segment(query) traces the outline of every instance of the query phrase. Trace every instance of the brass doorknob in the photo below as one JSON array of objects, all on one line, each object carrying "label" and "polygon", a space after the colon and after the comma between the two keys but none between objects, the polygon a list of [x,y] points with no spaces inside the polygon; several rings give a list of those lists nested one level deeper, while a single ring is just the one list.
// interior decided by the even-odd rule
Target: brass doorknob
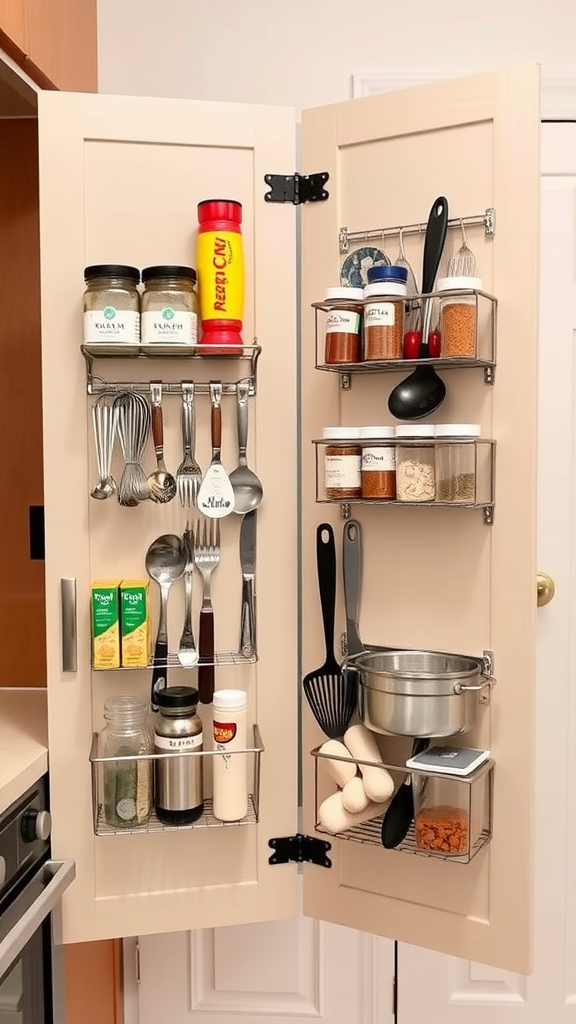
[{"label": "brass doorknob", "polygon": [[554,597],[555,593],[555,585],[553,579],[547,574],[540,571],[537,575],[537,607],[543,607],[550,603]]}]

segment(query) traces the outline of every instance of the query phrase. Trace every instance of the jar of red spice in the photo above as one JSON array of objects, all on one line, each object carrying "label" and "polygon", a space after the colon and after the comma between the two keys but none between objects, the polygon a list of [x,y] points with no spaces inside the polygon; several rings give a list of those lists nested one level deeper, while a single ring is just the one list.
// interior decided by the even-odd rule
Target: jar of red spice
[{"label": "jar of red spice", "polygon": [[362,451],[361,465],[362,497],[367,499],[380,500],[394,500],[396,496],[396,465],[394,444],[385,444],[378,443],[395,438],[395,428],[391,426],[364,426],[359,429]]},{"label": "jar of red spice", "polygon": [[326,446],[324,455],[325,483],[325,495],[328,499],[344,501],[362,497],[361,466],[361,448],[357,441],[360,435],[360,427],[335,426],[323,428],[323,440],[331,442]]},{"label": "jar of red spice", "polygon": [[360,359],[360,344],[361,334],[363,289],[349,287],[336,287],[326,289],[325,302],[331,306],[326,317],[325,363],[330,364],[353,363]]},{"label": "jar of red spice", "polygon": [[364,361],[402,359],[404,329],[405,297],[407,293],[407,271],[404,267],[378,265],[370,268],[368,272],[368,284],[364,290]]}]

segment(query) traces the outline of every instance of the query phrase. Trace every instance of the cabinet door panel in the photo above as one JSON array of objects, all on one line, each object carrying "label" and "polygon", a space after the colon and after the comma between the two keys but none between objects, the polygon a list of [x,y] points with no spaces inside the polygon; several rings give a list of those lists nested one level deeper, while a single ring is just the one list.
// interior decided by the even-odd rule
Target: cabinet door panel
[{"label": "cabinet door panel", "polygon": [[[485,385],[480,369],[441,371],[447,387],[447,399],[429,422],[480,422],[483,436],[497,441],[495,523],[485,527],[479,510],[352,506],[364,532],[364,570],[360,618],[361,636],[370,643],[475,654],[493,650],[496,681],[489,706],[480,708],[475,728],[461,739],[466,745],[490,747],[495,758],[494,837],[469,865],[454,864],[334,838],[332,870],[306,867],[306,913],[520,972],[530,967],[535,654],[536,392],[538,235],[538,69],[521,68],[306,112],[303,122],[304,172],[329,171],[330,201],[303,209],[303,570],[304,672],[322,661],[315,565],[315,525],[324,518],[334,523],[339,538],[338,507],[314,503],[315,465],[311,439],[320,437],[323,425],[394,423],[387,409],[388,392],[406,373],[354,377],[350,391],[340,391],[337,375],[314,370],[314,314],[309,305],[339,279],[338,233],[343,225],[351,232],[425,222],[435,196],[446,195],[452,219],[481,214],[488,206],[496,209],[496,236],[486,238],[482,226],[468,229],[468,243],[475,254],[484,289],[499,298],[497,365],[494,387]],[[304,771],[306,832],[316,824],[312,757]],[[411,747],[380,737],[384,759],[401,764]],[[420,279],[422,236],[406,237],[407,255]],[[305,709],[304,751],[316,746],[322,737]],[[461,245],[459,231],[450,229],[439,276],[446,275],[446,261]],[[399,240],[382,232],[375,242],[395,261]]]},{"label": "cabinet door panel", "polygon": [[95,92],[97,88],[97,0],[56,0],[48,5],[41,0],[25,0],[25,26],[26,54],[34,66],[58,89]]},{"label": "cabinet door panel", "polygon": [[[40,114],[44,410],[50,746],[54,854],[75,857],[78,878],[64,901],[64,937],[67,942],[288,916],[294,907],[296,870],[268,866],[268,838],[295,832],[297,795],[296,620],[295,290],[294,211],[264,203],[264,173],[294,166],[294,112],[277,109],[43,93]],[[90,672],[89,587],[96,578],[143,577],[145,549],[158,534],[182,531],[186,519],[176,501],[162,507],[149,502],[134,509],[89,499],[95,472],[89,399],[81,353],[83,269],[86,264],[115,261],[136,265],[195,263],[196,203],[221,194],[243,202],[246,273],[245,339],[258,336],[262,344],[257,395],[250,402],[249,460],[264,481],[265,499],[258,516],[257,570],[259,662],[216,667],[216,686],[247,689],[250,719],[259,723],[266,749],[262,757],[260,825],[98,838],[92,834],[89,754],[92,729],[101,729],[103,701],[112,692],[149,692],[150,672],[137,670],[126,673]],[[212,590],[217,650],[238,650],[241,585],[238,557],[239,516],[221,521],[222,551]],[[105,360],[94,369],[110,379],[234,380],[250,372],[245,362],[212,359],[173,363],[163,360]],[[59,590],[62,575],[78,578],[78,673],[65,675],[61,668]],[[182,459],[179,397],[164,397],[165,454],[172,471]],[[223,460],[229,470],[237,461],[235,397],[223,399]],[[209,461],[209,398],[197,397],[197,458],[205,469]],[[170,647],[175,651],[182,626],[182,595],[176,586],[169,602]],[[195,685],[196,673],[173,669],[170,683]],[[195,576],[195,627],[201,589]],[[202,707],[206,731],[210,726],[210,707]],[[115,475],[123,469],[117,450],[113,464]],[[153,455],[150,447],[144,460],[150,472]]]}]

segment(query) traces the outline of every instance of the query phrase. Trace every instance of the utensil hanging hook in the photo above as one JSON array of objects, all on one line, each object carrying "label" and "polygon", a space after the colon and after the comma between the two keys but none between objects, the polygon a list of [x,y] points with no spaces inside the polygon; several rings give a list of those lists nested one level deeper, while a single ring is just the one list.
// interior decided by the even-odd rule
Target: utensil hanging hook
[{"label": "utensil hanging hook", "polygon": [[462,238],[463,246],[467,248],[467,242],[464,224],[463,218],[460,218],[460,222]]},{"label": "utensil hanging hook", "polygon": [[400,257],[404,262],[405,258],[405,255],[403,239],[403,227],[399,227],[399,245]]}]

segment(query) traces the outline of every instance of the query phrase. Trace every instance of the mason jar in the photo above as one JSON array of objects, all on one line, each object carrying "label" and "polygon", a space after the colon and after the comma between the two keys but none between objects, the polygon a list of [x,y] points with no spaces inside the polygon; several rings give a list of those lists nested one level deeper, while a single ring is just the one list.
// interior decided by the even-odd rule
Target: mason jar
[{"label": "mason jar", "polygon": [[107,824],[117,829],[132,828],[146,824],[150,815],[152,804],[152,770],[150,760],[135,760],[135,755],[152,755],[152,740],[148,722],[149,703],[145,698],[135,695],[115,695],[106,699],[104,706],[104,717],[106,724],[99,737],[99,756],[118,760],[103,762],[104,819]]},{"label": "mason jar", "polygon": [[144,286],[141,298],[141,335],[143,344],[170,344],[197,345],[199,303],[196,289],[197,279],[196,269],[186,266],[166,265],[143,268],[142,279]]},{"label": "mason jar", "polygon": [[135,267],[124,265],[104,264],[85,267],[84,278],[87,286],[83,298],[83,338],[85,344],[106,344],[110,345],[137,344],[140,339],[140,299],[137,287],[140,281],[140,271]]}]

